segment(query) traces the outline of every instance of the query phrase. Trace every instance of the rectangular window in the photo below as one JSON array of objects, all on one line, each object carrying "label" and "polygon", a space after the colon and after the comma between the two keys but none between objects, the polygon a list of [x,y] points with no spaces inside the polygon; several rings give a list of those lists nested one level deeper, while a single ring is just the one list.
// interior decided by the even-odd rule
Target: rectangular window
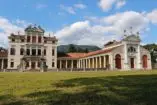
[{"label": "rectangular window", "polygon": [[30,49],[27,49],[27,55],[30,55]]},{"label": "rectangular window", "polygon": [[13,37],[12,42],[15,42],[15,39]]},{"label": "rectangular window", "polygon": [[15,55],[15,48],[11,48],[10,51],[10,55]]},{"label": "rectangular window", "polygon": [[55,41],[52,41],[53,44],[55,44]]},{"label": "rectangular window", "polygon": [[11,62],[10,67],[13,68],[14,66],[14,62]]},{"label": "rectangular window", "polygon": [[55,65],[54,61],[53,63],[52,61],[52,67],[56,66]]},{"label": "rectangular window", "polygon": [[38,49],[38,56],[42,55],[41,54],[41,49]]},{"label": "rectangular window", "polygon": [[32,49],[32,55],[35,56],[36,56],[36,49]]},{"label": "rectangular window", "polygon": [[27,42],[30,42],[30,36],[27,36]]},{"label": "rectangular window", "polygon": [[24,39],[21,39],[21,42],[24,42]]},{"label": "rectangular window", "polygon": [[20,50],[20,55],[24,55],[24,49],[22,47]]},{"label": "rectangular window", "polygon": [[41,43],[41,36],[38,36],[38,43]]},{"label": "rectangular window", "polygon": [[52,56],[54,56],[55,52],[54,48],[53,50],[52,48]]},{"label": "rectangular window", "polygon": [[38,67],[40,67],[40,62],[38,62]]},{"label": "rectangular window", "polygon": [[44,55],[46,55],[46,49],[44,49]]},{"label": "rectangular window", "polygon": [[32,43],[36,43],[36,36],[32,36]]}]

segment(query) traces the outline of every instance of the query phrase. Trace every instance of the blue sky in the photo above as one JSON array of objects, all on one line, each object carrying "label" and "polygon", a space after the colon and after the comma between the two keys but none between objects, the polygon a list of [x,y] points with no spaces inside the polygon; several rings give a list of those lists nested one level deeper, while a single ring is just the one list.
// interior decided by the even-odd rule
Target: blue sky
[{"label": "blue sky", "polygon": [[123,29],[129,29],[129,27],[133,27],[133,31],[135,34],[138,30],[141,33],[142,43],[146,44],[147,43],[157,43],[157,1],[155,0],[0,0],[0,45],[6,47],[8,44],[7,36],[11,33],[17,33],[17,31],[21,31],[21,33],[26,26],[30,24],[35,24],[40,25],[46,30],[46,34],[51,33],[51,35],[54,35],[59,38],[61,44],[67,44],[71,43],[78,44],[85,44],[102,46],[105,43],[110,40],[119,39],[123,36]]}]

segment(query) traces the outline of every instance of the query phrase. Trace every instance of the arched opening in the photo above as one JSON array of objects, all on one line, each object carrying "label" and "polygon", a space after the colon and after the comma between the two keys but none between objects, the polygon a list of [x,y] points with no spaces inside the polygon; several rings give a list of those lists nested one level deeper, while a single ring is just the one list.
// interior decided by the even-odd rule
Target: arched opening
[{"label": "arched opening", "polygon": [[119,54],[118,53],[115,57],[115,64],[117,69],[121,69],[121,55]]},{"label": "arched opening", "polygon": [[147,55],[144,55],[143,58],[143,67],[145,70],[148,66],[147,61]]}]

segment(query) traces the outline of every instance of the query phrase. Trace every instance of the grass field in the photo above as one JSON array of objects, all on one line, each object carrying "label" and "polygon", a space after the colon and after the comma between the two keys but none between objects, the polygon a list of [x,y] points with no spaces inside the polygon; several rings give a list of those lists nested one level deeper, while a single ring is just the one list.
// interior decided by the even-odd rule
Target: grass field
[{"label": "grass field", "polygon": [[0,104],[9,105],[157,105],[157,71],[134,71],[120,72],[122,71],[114,72],[58,72],[36,73],[0,73]]}]

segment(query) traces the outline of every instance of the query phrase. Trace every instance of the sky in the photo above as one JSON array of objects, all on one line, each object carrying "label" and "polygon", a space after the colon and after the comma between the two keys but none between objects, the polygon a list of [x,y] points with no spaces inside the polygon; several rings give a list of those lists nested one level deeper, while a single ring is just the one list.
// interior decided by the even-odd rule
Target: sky
[{"label": "sky", "polygon": [[101,47],[107,42],[113,40],[118,40],[122,39],[124,35],[124,30],[128,30],[125,34],[130,35],[131,32],[135,34],[140,31],[140,36],[142,41],[141,44],[157,43],[157,0],[0,0],[0,47],[8,47],[8,36],[12,33],[19,33],[24,34],[24,30],[28,25],[33,24],[39,25],[46,30],[45,35],[51,34],[51,36],[56,36],[59,40],[59,44],[69,44],[90,45],[96,45]]}]

